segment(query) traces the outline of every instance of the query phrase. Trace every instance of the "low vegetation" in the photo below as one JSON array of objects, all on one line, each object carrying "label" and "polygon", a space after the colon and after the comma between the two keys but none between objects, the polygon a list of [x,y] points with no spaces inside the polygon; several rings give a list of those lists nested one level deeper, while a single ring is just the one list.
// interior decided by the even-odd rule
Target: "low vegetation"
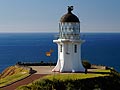
[{"label": "low vegetation", "polygon": [[[80,88],[84,88],[86,87],[85,85],[91,81],[88,80],[92,80],[94,78],[103,78],[109,76],[108,74],[86,74],[80,73],[82,74],[76,73],[72,74],[72,73],[68,74],[58,74],[50,75],[43,77],[43,78],[36,81],[28,85],[22,86],[17,89],[20,90],[80,90],[78,89],[85,90],[91,90],[89,89],[82,89]],[[90,87],[90,84],[89,85]]]},{"label": "low vegetation", "polygon": [[[63,73],[65,74],[58,73],[54,73],[51,75],[46,76],[31,83],[31,84],[18,87],[17,90],[113,90],[113,87],[116,90],[120,90],[120,74],[113,69],[112,68],[104,69],[89,69],[93,71],[91,71],[90,72],[88,68],[88,73]],[[16,66],[12,66],[3,71],[5,72],[3,72],[0,76],[1,78],[0,83],[0,87],[7,85],[13,82],[17,81],[26,77],[29,75],[29,70],[22,67]]]},{"label": "low vegetation", "polygon": [[31,85],[19,87],[19,90],[111,90],[115,89],[116,90],[120,90],[120,86],[119,88],[120,83],[119,81],[120,79],[117,78],[112,76],[106,76],[102,77],[98,77],[92,78],[83,79],[69,80],[71,79],[66,80],[62,81],[64,80],[53,79],[53,80],[46,79],[42,79],[31,84]]},{"label": "low vegetation", "polygon": [[[99,69],[95,69],[93,73],[86,73],[88,74],[80,73],[73,73],[75,74],[71,73],[67,74],[68,73],[64,74],[55,74],[46,76],[28,85],[21,86],[16,89],[19,90],[114,90],[112,89],[116,90],[120,90],[120,74],[113,69],[105,70]],[[99,73],[96,73],[97,72]]]},{"label": "low vegetation", "polygon": [[90,62],[86,60],[82,60],[82,64],[84,68],[89,69],[91,68],[91,66]]},{"label": "low vegetation", "polygon": [[103,73],[110,73],[112,71],[110,69],[104,70],[106,69],[95,69],[93,70],[92,71],[92,72]]},{"label": "low vegetation", "polygon": [[85,69],[85,73],[87,74],[87,70],[91,68],[91,63],[90,65],[89,61],[86,60],[82,60],[82,64]]},{"label": "low vegetation", "polygon": [[70,73],[72,74],[63,74],[49,75],[44,77],[43,79],[47,79],[51,80],[55,79],[63,81],[68,80],[74,80],[83,79],[90,78],[99,77],[108,76],[108,74],[84,74],[80,73],[82,74],[72,73],[74,74]]},{"label": "low vegetation", "polygon": [[5,86],[19,80],[24,78],[28,76],[29,76],[29,70],[26,69],[22,67],[16,66],[13,66],[9,67],[3,71],[0,75],[0,87]]}]

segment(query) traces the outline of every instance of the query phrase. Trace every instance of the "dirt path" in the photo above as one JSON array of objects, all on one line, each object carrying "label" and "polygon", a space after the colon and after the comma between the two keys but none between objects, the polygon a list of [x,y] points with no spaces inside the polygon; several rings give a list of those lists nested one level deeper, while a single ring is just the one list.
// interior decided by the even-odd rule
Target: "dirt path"
[{"label": "dirt path", "polygon": [[48,74],[34,74],[22,80],[12,84],[12,85],[7,86],[2,88],[0,88],[2,90],[14,90],[19,86],[23,85],[28,84],[39,78],[43,77],[44,76]]}]

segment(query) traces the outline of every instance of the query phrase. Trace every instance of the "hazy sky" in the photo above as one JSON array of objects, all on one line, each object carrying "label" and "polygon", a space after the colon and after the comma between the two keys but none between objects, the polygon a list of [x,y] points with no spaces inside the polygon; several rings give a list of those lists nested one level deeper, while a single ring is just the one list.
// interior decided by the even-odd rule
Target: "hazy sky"
[{"label": "hazy sky", "polygon": [[81,31],[84,32],[120,32],[120,0],[0,0],[0,32],[58,32],[58,24],[61,17],[63,15],[67,12],[67,6],[72,5],[74,6],[74,10],[73,13],[78,16],[81,22]]}]

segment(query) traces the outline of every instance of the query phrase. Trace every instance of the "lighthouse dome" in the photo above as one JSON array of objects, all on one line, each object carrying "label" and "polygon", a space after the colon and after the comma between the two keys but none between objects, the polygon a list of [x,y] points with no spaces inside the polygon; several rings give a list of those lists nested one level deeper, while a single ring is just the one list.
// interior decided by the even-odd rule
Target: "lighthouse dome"
[{"label": "lighthouse dome", "polygon": [[73,10],[73,6],[68,6],[68,13],[62,16],[60,20],[60,22],[80,22],[77,16],[72,13],[71,11]]}]

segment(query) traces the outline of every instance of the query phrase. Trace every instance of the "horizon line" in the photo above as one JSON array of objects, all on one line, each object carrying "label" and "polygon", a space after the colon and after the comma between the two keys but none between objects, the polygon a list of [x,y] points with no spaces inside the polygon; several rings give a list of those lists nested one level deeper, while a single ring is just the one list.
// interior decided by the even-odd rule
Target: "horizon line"
[{"label": "horizon line", "polygon": [[[35,31],[13,31],[9,32],[0,32],[1,33],[60,33],[58,32],[53,32],[49,31],[51,32],[47,32]],[[120,33],[120,31],[116,32],[106,31],[108,32],[98,32],[90,31],[92,32],[88,31],[89,32],[85,31],[86,32],[82,31],[79,33]]]}]

